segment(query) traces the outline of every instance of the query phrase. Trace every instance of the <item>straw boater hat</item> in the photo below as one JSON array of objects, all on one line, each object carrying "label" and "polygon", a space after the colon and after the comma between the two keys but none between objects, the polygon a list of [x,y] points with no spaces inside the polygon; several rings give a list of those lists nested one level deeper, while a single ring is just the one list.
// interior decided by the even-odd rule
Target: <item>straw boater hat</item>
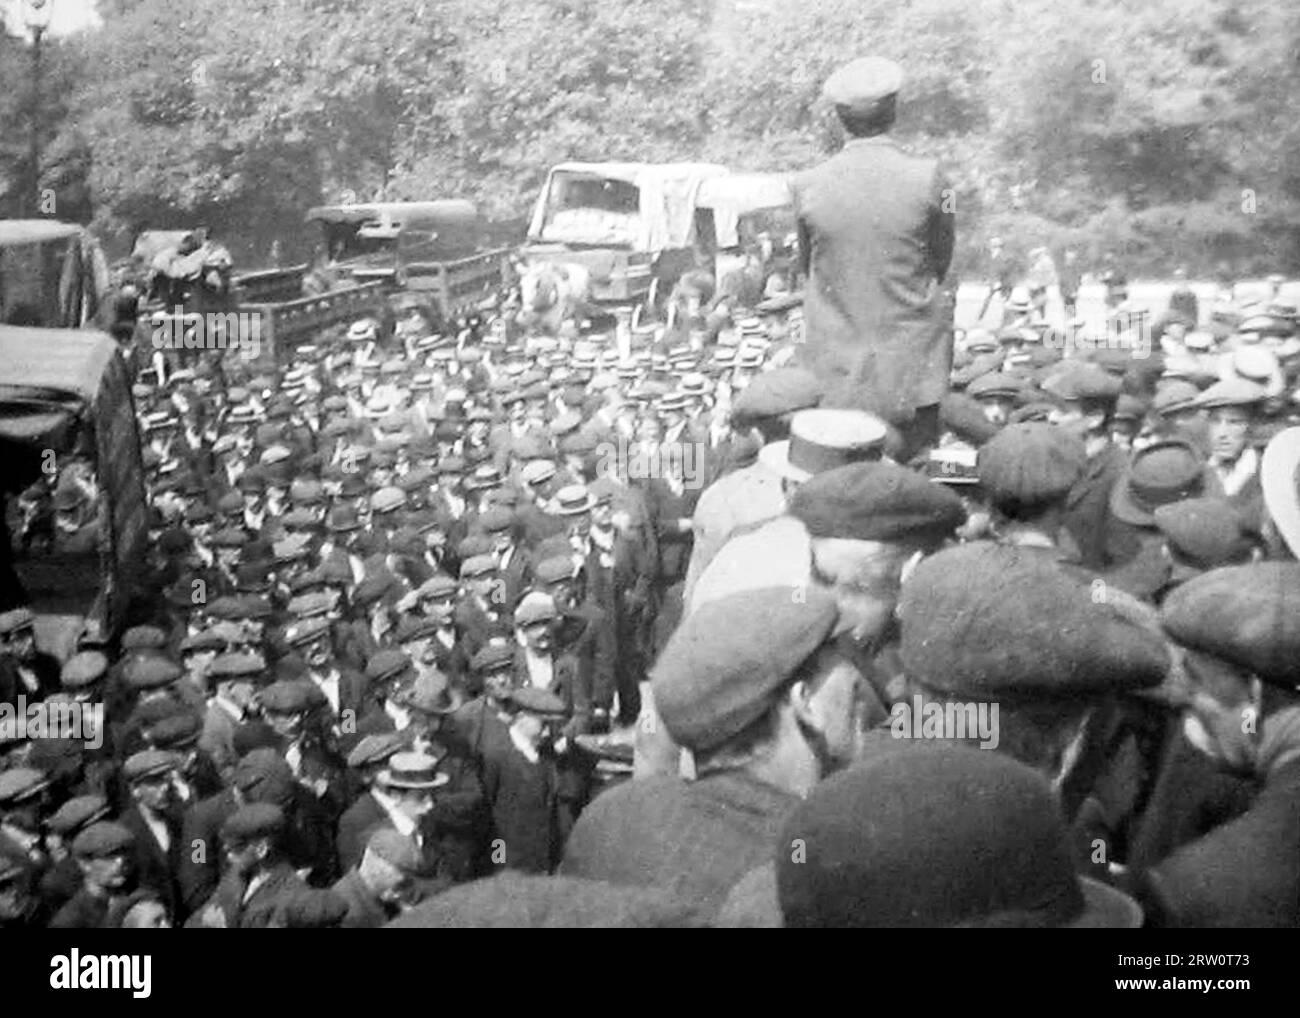
[{"label": "straw boater hat", "polygon": [[820,472],[859,461],[880,458],[887,432],[886,425],[879,419],[862,411],[818,408],[800,411],[791,419],[790,439],[767,444],[759,453],[759,461],[781,477],[801,482]]},{"label": "straw boater hat", "polygon": [[1293,427],[1280,432],[1270,440],[1263,454],[1261,466],[1261,481],[1266,509],[1277,530],[1292,554],[1300,558],[1300,476],[1297,471],[1300,461],[1300,427]]}]

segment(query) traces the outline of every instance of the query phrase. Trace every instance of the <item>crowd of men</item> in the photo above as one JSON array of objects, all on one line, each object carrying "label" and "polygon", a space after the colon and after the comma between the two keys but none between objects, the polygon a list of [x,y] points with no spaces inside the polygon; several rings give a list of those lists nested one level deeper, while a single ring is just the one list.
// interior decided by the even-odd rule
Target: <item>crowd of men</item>
[{"label": "crowd of men", "polygon": [[[941,391],[912,385],[915,365],[861,389],[862,364],[826,365],[827,275],[816,230],[835,228],[813,174],[799,182],[809,289],[747,306],[697,272],[676,293],[678,330],[647,326],[621,336],[566,321],[553,336],[527,333],[508,302],[480,324],[437,332],[417,302],[406,303],[392,332],[364,319],[258,364],[229,352],[141,367],[135,390],[152,509],[148,583],[112,654],[82,649],[60,664],[37,648],[30,609],[0,613],[0,702],[103,704],[102,729],[76,742],[0,726],[0,923],[7,927],[748,926],[1296,926],[1300,909],[1300,315],[1279,298],[1201,308],[1185,289],[1151,320],[1130,313],[1114,277],[1112,314],[1094,343],[1067,344],[1034,295],[1011,291],[1000,328],[947,331]],[[849,76],[845,106],[893,95],[899,83],[873,66]],[[946,228],[934,223],[924,271],[942,280]]]}]

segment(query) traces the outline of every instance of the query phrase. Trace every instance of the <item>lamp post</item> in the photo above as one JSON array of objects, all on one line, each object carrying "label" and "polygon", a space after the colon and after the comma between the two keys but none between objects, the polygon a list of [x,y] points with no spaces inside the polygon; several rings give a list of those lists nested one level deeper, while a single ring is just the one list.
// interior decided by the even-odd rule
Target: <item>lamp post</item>
[{"label": "lamp post", "polygon": [[32,36],[32,90],[30,112],[29,159],[31,170],[29,198],[33,216],[40,215],[40,169],[41,55],[43,34],[50,24],[50,0],[24,0],[23,11],[24,21]]}]

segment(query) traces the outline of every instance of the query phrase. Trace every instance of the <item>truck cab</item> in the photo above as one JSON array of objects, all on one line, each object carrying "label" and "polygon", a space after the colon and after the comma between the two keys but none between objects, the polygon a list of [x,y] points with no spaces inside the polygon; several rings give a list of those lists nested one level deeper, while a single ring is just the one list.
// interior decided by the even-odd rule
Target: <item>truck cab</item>
[{"label": "truck cab", "polygon": [[37,645],[62,660],[79,648],[108,645],[115,638],[138,586],[149,533],[142,456],[127,367],[110,335],[92,330],[0,326],[0,459],[5,465],[0,484],[4,513],[0,533],[0,610],[24,606],[36,613]]},{"label": "truck cab", "polygon": [[727,174],[726,166],[700,163],[651,164],[647,163],[565,163],[552,168],[536,203],[522,254],[525,263],[582,264],[590,278],[592,300],[603,304],[632,305],[644,302],[653,305],[666,296],[680,276],[694,266],[694,211],[699,188],[705,180]]}]

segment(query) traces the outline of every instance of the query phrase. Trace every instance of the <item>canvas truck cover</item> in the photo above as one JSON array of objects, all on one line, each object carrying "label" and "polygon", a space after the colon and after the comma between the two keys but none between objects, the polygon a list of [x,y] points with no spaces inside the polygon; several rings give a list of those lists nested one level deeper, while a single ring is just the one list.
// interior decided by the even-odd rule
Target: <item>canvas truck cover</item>
[{"label": "canvas truck cover", "polygon": [[697,207],[712,209],[718,247],[726,248],[739,246],[738,226],[741,216],[761,210],[793,207],[793,197],[788,176],[783,174],[738,173],[707,179],[700,186],[697,197]]},{"label": "canvas truck cover", "polygon": [[600,245],[603,237],[597,232],[587,238],[574,231],[556,232],[548,221],[557,188],[572,180],[606,180],[630,184],[639,190],[637,214],[631,235],[621,238],[612,246],[625,246],[634,250],[655,252],[688,246],[691,240],[697,191],[704,180],[727,174],[727,168],[718,164],[695,163],[652,164],[611,162],[607,163],[567,163],[558,165],[551,170],[534,210],[527,239],[534,243],[556,242]]}]

